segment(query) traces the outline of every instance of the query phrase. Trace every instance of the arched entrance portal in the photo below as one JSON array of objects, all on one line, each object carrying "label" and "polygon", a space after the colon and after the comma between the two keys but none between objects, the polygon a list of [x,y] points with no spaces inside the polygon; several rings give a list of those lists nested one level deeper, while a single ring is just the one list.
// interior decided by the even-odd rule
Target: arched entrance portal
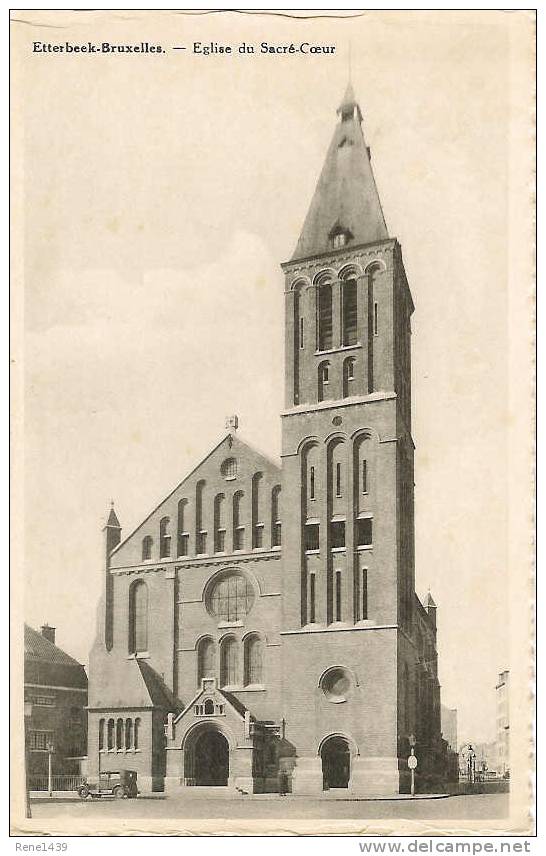
[{"label": "arched entrance portal", "polygon": [[225,736],[213,728],[202,733],[197,737],[194,748],[194,774],[196,786],[227,786],[229,773],[229,746]]},{"label": "arched entrance portal", "polygon": [[325,741],[321,749],[323,780],[323,787],[326,791],[331,788],[348,788],[350,776],[350,754],[348,742],[345,738],[337,736],[332,736]]}]

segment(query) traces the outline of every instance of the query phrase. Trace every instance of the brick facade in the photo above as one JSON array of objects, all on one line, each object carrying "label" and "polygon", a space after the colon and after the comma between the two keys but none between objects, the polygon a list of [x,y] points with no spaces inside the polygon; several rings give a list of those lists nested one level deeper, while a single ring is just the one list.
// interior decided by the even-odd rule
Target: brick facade
[{"label": "brick facade", "polygon": [[[414,309],[399,244],[387,234],[360,125],[361,113],[349,89],[340,108],[340,118],[294,257],[285,264],[285,409],[282,414],[282,461],[275,463],[239,439],[233,423],[220,443],[124,541],[113,508],[105,530],[105,584],[97,637],[90,659],[89,765],[92,772],[124,766],[138,771],[140,788],[223,786],[249,791],[288,789],[305,795],[339,786],[356,794],[395,793],[407,787],[407,757],[412,733],[424,773],[440,774],[445,745],[441,741],[436,645],[436,607],[430,596],[423,607],[414,592],[413,442],[411,435],[410,317]],[[103,738],[120,720],[122,741]],[[139,717],[139,746],[135,746],[132,724]]]}]

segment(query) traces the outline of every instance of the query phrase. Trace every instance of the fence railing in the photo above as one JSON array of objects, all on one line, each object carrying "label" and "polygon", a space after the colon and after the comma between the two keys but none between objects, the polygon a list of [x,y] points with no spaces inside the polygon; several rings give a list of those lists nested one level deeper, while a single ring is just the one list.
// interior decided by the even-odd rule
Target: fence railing
[{"label": "fence railing", "polygon": [[[84,781],[84,777],[80,775],[54,775],[52,778],[52,791],[76,791]],[[28,786],[30,791],[49,791],[49,781],[48,776],[29,776]]]}]

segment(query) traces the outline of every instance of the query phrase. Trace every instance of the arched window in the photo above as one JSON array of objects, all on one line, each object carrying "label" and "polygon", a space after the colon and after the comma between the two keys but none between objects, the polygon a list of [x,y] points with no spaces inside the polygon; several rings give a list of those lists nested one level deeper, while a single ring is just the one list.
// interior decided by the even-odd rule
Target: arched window
[{"label": "arched window", "polygon": [[148,592],[146,583],[140,580],[133,583],[130,589],[129,596],[129,653],[138,653],[147,651],[148,645]]},{"label": "arched window", "polygon": [[357,289],[357,284],[356,279],[350,278],[342,282],[342,317],[343,345],[348,346],[355,345],[358,340]]},{"label": "arched window", "polygon": [[260,472],[256,472],[252,478],[252,525],[253,549],[261,549],[264,545],[263,541],[264,531],[264,509],[263,488],[262,484],[264,475]]},{"label": "arched window", "polygon": [[178,502],[178,556],[187,556],[189,553],[189,536],[187,514],[187,510],[188,500],[184,498]]},{"label": "arched window", "polygon": [[225,522],[225,496],[222,492],[221,494],[216,495],[214,502],[214,547],[215,553],[220,553],[225,551],[225,537],[226,533]]},{"label": "arched window", "polygon": [[140,729],[141,719],[137,716],[134,723],[134,748],[135,750],[139,749],[139,745]]},{"label": "arched window", "polygon": [[374,336],[378,335],[379,329],[379,317],[377,287],[377,277],[381,270],[381,266],[379,262],[375,262],[366,267],[366,273],[368,277],[368,393],[374,392]]},{"label": "arched window", "polygon": [[328,361],[324,361],[319,364],[318,371],[318,400],[322,401],[330,397],[328,394],[328,385],[330,381],[330,364]]},{"label": "arched window", "polygon": [[353,394],[352,388],[355,375],[355,358],[349,357],[343,362],[343,397],[347,397]]},{"label": "arched window", "polygon": [[204,714],[207,715],[213,715],[214,713],[214,703],[212,699],[206,699],[206,700],[204,704]]},{"label": "arched window", "polygon": [[243,505],[244,494],[243,491],[238,491],[234,494],[233,501],[233,550],[243,550],[245,546],[245,529],[242,504]]},{"label": "arched window", "polygon": [[113,718],[108,720],[107,733],[107,747],[109,751],[115,748],[114,737],[115,739],[115,723]]},{"label": "arched window", "polygon": [[160,558],[166,558],[170,556],[170,547],[171,541],[169,532],[170,518],[168,517],[163,517],[160,522]]},{"label": "arched window", "polygon": [[214,677],[216,673],[216,649],[214,641],[210,638],[205,638],[200,641],[198,648],[198,686],[201,686],[202,678],[207,678]]},{"label": "arched window", "polygon": [[299,282],[293,286],[293,317],[294,345],[293,362],[294,404],[300,404],[300,365],[301,357],[300,352],[304,350],[305,346],[305,339],[304,300],[305,294],[304,290],[305,286],[303,282]]},{"label": "arched window", "polygon": [[271,516],[271,547],[277,547],[281,545],[281,528],[280,505],[280,498],[281,486],[277,485],[272,489]]},{"label": "arched window", "polygon": [[244,681],[245,685],[254,685],[263,683],[263,643],[260,637],[256,635],[252,635],[245,639],[244,650]]},{"label": "arched window", "polygon": [[123,719],[119,718],[118,717],[116,725],[116,749],[123,749],[124,727]]},{"label": "arched window", "polygon": [[234,686],[238,684],[238,644],[235,638],[229,637],[223,640],[221,650],[220,682],[222,687]]},{"label": "arched window", "polygon": [[200,480],[196,486],[196,554],[205,554],[207,550],[207,533],[204,528],[203,517],[203,501],[205,484],[204,480]]},{"label": "arched window", "polygon": [[150,560],[152,556],[152,550],[153,540],[151,536],[146,536],[142,542],[142,560],[145,561]]},{"label": "arched window", "polygon": [[125,748],[129,749],[133,747],[133,724],[132,719],[128,718],[125,722]]},{"label": "arched window", "polygon": [[332,309],[332,287],[331,283],[323,283],[318,286],[318,298],[317,302],[318,320],[318,328],[319,350],[330,350],[333,346]]},{"label": "arched window", "polygon": [[105,720],[100,718],[99,723],[99,731],[98,735],[99,751],[104,750],[104,738]]}]

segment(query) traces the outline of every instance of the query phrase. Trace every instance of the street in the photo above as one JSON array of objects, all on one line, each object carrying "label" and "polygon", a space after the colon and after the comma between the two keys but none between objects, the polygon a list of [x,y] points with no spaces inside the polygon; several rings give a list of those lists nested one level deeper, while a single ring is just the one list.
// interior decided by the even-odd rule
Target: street
[{"label": "street", "polygon": [[374,819],[381,820],[394,818],[439,820],[443,819],[482,820],[504,818],[508,813],[508,794],[485,794],[434,799],[365,801],[334,800],[286,796],[270,798],[220,797],[190,797],[173,795],[142,796],[134,800],[75,801],[71,800],[32,801],[32,819],[48,818],[87,819],[127,818],[138,819],[182,818],[193,819],[290,819]]}]

